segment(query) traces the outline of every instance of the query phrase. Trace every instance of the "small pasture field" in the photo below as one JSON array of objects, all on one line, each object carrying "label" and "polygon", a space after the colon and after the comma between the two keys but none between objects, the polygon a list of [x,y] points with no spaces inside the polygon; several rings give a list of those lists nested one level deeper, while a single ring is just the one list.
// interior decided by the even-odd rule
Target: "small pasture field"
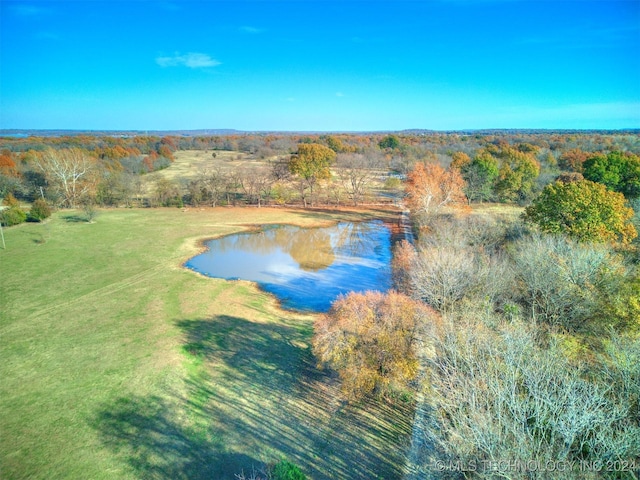
[{"label": "small pasture field", "polygon": [[275,299],[248,282],[204,278],[180,266],[198,251],[201,239],[238,232],[250,226],[273,223],[320,225],[344,219],[359,220],[396,213],[371,210],[307,210],[223,207],[212,209],[102,209],[93,223],[84,222],[79,211],[58,211],[45,224],[27,224],[5,229],[6,249],[0,251],[0,479],[234,479],[236,474],[284,458],[296,464],[312,479],[401,479],[413,413],[410,403],[344,404],[335,375],[317,369],[310,347],[314,316],[281,310]]},{"label": "small pasture field", "polygon": [[[174,152],[174,161],[166,168],[145,176],[145,195],[151,195],[155,188],[154,184],[157,179],[162,178],[176,182],[184,187],[189,181],[197,179],[207,169],[218,169],[223,172],[249,172],[255,169],[267,169],[272,168],[274,160],[278,160],[278,156],[261,159],[247,153],[234,151],[206,150],[182,150]],[[369,182],[370,191],[366,195],[365,202],[374,203],[389,202],[400,195],[400,189],[385,190],[384,185],[389,170],[382,168],[371,171],[371,178]],[[343,205],[351,204],[340,182],[339,173],[333,167],[334,186],[342,192],[341,201]],[[334,194],[325,192],[325,197],[330,198],[331,203],[335,204]],[[297,187],[291,185],[293,197],[298,198]],[[322,190],[323,182],[316,189]],[[280,159],[288,157],[280,155]]]},{"label": "small pasture field", "polygon": [[208,168],[218,168],[222,170],[229,170],[237,168],[251,168],[269,166],[269,159],[263,160],[257,159],[246,153],[234,151],[206,150],[181,150],[174,152],[174,160],[168,168],[155,172],[154,175],[161,176],[171,180],[190,180],[194,179],[203,171]]}]

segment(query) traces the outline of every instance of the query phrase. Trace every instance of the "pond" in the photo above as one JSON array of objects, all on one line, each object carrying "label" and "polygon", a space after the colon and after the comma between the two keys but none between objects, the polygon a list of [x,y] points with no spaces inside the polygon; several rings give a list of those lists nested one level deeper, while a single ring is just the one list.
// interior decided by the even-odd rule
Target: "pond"
[{"label": "pond", "polygon": [[389,229],[380,221],[355,223],[345,222],[329,227],[319,228],[304,228],[292,226],[265,226],[261,231],[253,233],[242,233],[206,241],[208,250],[186,262],[185,266],[207,276],[226,279],[241,279],[256,282],[262,289],[275,295],[283,307],[296,310],[326,312],[338,295],[353,291],[360,292],[368,290],[387,291],[391,286],[391,235]]}]

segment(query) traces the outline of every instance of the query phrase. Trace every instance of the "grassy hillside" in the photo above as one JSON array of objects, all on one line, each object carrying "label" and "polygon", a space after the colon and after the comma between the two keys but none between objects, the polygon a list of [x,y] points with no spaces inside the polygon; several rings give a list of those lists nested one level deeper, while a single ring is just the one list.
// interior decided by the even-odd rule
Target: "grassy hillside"
[{"label": "grassy hillside", "polygon": [[274,299],[249,283],[204,278],[181,268],[181,263],[198,250],[198,239],[240,231],[244,225],[270,223],[319,224],[344,218],[359,219],[375,213],[353,211],[335,212],[225,208],[180,210],[176,209],[101,211],[94,224],[83,223],[73,211],[57,212],[47,224],[26,224],[5,230],[7,249],[0,252],[0,479],[112,478],[196,478],[233,479],[234,474],[286,456],[313,478],[400,478],[412,409],[382,404],[364,408],[346,405],[340,400],[335,379],[317,370],[309,346],[314,316],[281,311]]}]

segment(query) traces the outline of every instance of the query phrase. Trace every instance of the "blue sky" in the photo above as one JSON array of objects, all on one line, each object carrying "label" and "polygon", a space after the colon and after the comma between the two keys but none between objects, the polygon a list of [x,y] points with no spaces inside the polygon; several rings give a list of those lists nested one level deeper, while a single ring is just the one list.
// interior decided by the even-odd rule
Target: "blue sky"
[{"label": "blue sky", "polygon": [[488,128],[640,128],[640,0],[567,1],[465,0],[401,1],[169,1],[0,1],[0,128],[150,130],[231,128],[243,130],[348,131],[396,130],[418,128],[441,130]]}]

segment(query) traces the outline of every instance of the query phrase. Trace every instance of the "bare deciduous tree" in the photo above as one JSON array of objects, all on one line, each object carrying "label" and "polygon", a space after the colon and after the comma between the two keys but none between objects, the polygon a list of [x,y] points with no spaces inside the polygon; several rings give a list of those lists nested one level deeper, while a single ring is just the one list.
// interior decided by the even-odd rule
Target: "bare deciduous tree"
[{"label": "bare deciduous tree", "polygon": [[35,165],[45,176],[50,184],[61,196],[63,205],[72,208],[77,206],[82,198],[93,190],[97,181],[95,177],[96,169],[95,161],[89,157],[85,151],[75,148],[55,150],[48,148],[37,156],[35,160]]},{"label": "bare deciduous tree", "polygon": [[279,158],[271,161],[270,164],[272,171],[272,175],[276,181],[288,181],[291,177],[291,173],[289,170],[289,166],[287,158]]},{"label": "bare deciduous tree", "polygon": [[231,204],[235,205],[236,201],[236,195],[241,187],[241,181],[239,173],[236,171],[229,171],[224,177],[224,189],[226,197],[226,201],[227,205]]},{"label": "bare deciduous tree", "polygon": [[237,172],[240,185],[250,203],[255,203],[260,208],[263,200],[268,200],[271,191],[271,187],[274,182],[272,172],[266,168],[259,168],[255,167],[250,169],[242,169]]},{"label": "bare deciduous tree", "polygon": [[[464,328],[446,321],[433,339],[434,353],[430,358],[431,411],[437,416],[436,425],[425,425],[425,433],[444,457],[461,465],[477,465],[474,478],[550,478],[584,478],[588,471],[573,470],[553,471],[543,468],[525,469],[533,460],[540,465],[557,465],[559,461],[598,461],[615,460],[631,462],[640,454],[640,433],[632,390],[612,388],[611,381],[622,382],[619,366],[609,358],[605,364],[610,378],[586,375],[583,367],[569,363],[559,344],[553,342],[546,348],[538,346],[536,329],[521,323],[502,324],[495,330],[480,323]],[[634,360],[640,358],[636,347]]]},{"label": "bare deciduous tree", "polygon": [[504,236],[504,229],[485,219],[474,217],[458,218],[441,214],[427,218],[428,233],[424,231],[413,258],[406,264],[406,272],[401,272],[405,281],[404,288],[408,288],[412,295],[424,301],[441,312],[450,311],[462,300],[473,298],[478,301],[500,304],[511,298],[512,287],[510,283],[513,277],[508,259],[497,250],[497,245]]},{"label": "bare deciduous tree", "polygon": [[370,184],[383,164],[383,159],[381,154],[378,152],[365,155],[361,154],[338,154],[335,169],[342,185],[349,198],[356,206],[362,201],[366,194]]},{"label": "bare deciduous tree", "polygon": [[207,193],[207,197],[209,202],[212,207],[215,207],[222,198],[224,194],[227,180],[224,172],[219,168],[206,168],[199,173],[199,180]]},{"label": "bare deciduous tree", "polygon": [[524,301],[529,308],[533,318],[542,320],[550,325],[559,325],[572,331],[584,327],[584,322],[591,317],[597,307],[599,292],[607,280],[607,270],[615,269],[616,259],[611,255],[606,246],[590,244],[579,244],[562,236],[536,235],[518,242],[512,256],[517,276],[521,282]]},{"label": "bare deciduous tree", "polygon": [[442,247],[426,247],[420,249],[411,273],[411,284],[414,294],[434,308],[442,312],[449,310],[473,288],[476,277],[476,254],[469,249],[459,249],[440,246]]}]

